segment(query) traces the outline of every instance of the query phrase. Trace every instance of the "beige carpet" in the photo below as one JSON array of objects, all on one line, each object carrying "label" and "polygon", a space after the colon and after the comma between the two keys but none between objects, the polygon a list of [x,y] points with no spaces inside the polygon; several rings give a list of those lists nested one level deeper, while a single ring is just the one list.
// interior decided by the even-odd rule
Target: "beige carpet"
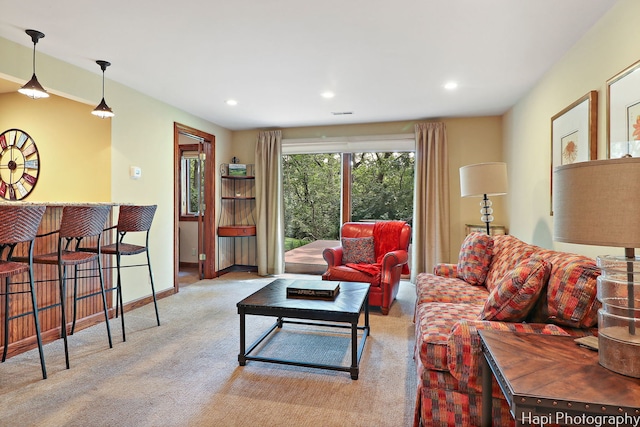
[{"label": "beige carpet", "polygon": [[[126,313],[127,342],[121,342],[120,319],[111,319],[114,348],[108,348],[104,324],[81,331],[70,337],[71,370],[64,369],[64,354],[61,340],[45,345],[45,354],[49,378],[42,381],[37,349],[14,357],[0,365],[0,426],[332,426],[408,426],[412,423],[415,387],[415,367],[412,359],[413,339],[412,313],[416,289],[408,282],[402,282],[398,298],[386,317],[373,307],[370,320],[372,333],[367,341],[362,359],[359,380],[351,380],[348,373],[249,361],[245,367],[238,366],[239,326],[236,303],[272,280],[247,273],[230,273],[218,279],[201,281],[181,289],[179,293],[159,301],[162,326],[156,327],[152,304]],[[316,361],[349,361],[349,335],[333,329],[311,331],[305,326],[285,324],[283,330],[261,348],[266,353],[294,358],[300,356]],[[273,318],[247,316],[247,341],[251,342],[273,323]]]}]

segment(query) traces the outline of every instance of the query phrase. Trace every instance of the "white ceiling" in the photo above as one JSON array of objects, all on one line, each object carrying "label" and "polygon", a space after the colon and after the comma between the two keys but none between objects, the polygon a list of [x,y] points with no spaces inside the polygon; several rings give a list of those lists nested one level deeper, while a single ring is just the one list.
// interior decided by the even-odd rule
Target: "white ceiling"
[{"label": "white ceiling", "polygon": [[[31,27],[47,35],[38,44],[36,50],[99,74],[96,58],[111,61],[106,77],[231,130],[374,122],[502,114],[518,101],[617,0],[225,0],[111,0],[107,2],[80,0],[0,0],[0,36],[32,48],[32,41],[23,31]],[[460,85],[455,91],[446,91],[442,86],[452,79]],[[335,92],[335,97],[327,100],[319,95],[325,91]],[[105,98],[117,114],[117,104],[109,102],[108,81]],[[236,107],[227,106],[226,99],[237,99]],[[331,112],[353,112],[349,115],[335,115]]]}]

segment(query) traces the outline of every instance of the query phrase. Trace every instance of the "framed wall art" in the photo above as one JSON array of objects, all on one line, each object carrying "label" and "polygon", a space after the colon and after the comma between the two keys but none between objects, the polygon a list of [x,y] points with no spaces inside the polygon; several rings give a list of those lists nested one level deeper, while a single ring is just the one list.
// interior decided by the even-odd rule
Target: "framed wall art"
[{"label": "framed wall art", "polygon": [[597,155],[597,113],[598,91],[591,91],[580,98],[551,118],[551,164],[550,187],[551,202],[550,215],[553,215],[553,171],[556,166],[596,159]]},{"label": "framed wall art", "polygon": [[640,157],[640,71],[640,60],[607,81],[607,125],[608,135],[607,158],[620,158],[624,156]]}]

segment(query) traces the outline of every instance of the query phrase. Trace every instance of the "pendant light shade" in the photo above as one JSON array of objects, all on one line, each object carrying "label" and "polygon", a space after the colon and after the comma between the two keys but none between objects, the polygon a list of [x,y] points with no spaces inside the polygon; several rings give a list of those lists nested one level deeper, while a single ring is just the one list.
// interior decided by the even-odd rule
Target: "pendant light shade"
[{"label": "pendant light shade", "polygon": [[33,74],[31,79],[23,86],[17,91],[33,99],[36,99],[49,97],[49,95],[46,91],[38,81],[35,72],[35,57],[36,45],[40,38],[44,38],[45,35],[41,32],[36,30],[29,29],[25,31],[31,38],[33,42]]},{"label": "pendant light shade", "polygon": [[104,73],[107,67],[111,65],[109,62],[102,60],[97,60],[96,63],[101,67],[102,73],[102,97],[101,101],[97,107],[92,111],[92,114],[104,119],[104,118],[111,117],[115,115],[110,107],[106,103],[104,96]]}]

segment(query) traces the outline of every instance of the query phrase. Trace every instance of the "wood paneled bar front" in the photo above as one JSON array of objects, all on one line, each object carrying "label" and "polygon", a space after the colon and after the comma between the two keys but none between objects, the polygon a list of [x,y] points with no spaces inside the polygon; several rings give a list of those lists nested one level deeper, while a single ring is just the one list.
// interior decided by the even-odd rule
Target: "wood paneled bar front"
[{"label": "wood paneled bar front", "polygon": [[[44,343],[53,341],[61,337],[61,314],[57,265],[34,264],[34,277],[42,338]],[[9,322],[9,339],[8,358],[15,355],[36,347],[36,333],[32,318],[30,297],[28,293],[11,296],[9,307],[11,316],[20,316]],[[0,202],[0,204],[7,206],[32,205],[46,205],[46,210],[38,230],[38,236],[59,230],[63,207],[68,206],[87,206],[106,205],[112,207],[121,205],[116,203],[36,202]],[[101,295],[99,294],[78,300],[76,331],[105,321]],[[78,296],[88,295],[100,291],[100,285],[96,262],[79,267]],[[34,254],[52,253],[58,251],[58,236],[54,233],[49,235],[35,238]],[[67,267],[66,307],[67,311],[68,333],[73,319],[73,267]],[[111,257],[103,257],[103,274],[105,290],[112,289]],[[16,246],[14,256],[27,256],[28,245],[24,244]],[[16,276],[11,282],[18,282],[28,290],[28,277],[25,272],[24,277]],[[112,238],[111,233],[102,233],[101,245],[111,243]],[[0,319],[4,319],[7,308],[3,297],[0,307]],[[0,324],[0,349],[4,344],[4,320]],[[97,236],[83,243],[83,246],[96,245]],[[107,302],[108,308],[112,312],[113,304],[108,292]],[[111,226],[113,220],[111,214],[105,224],[105,228]]]}]

